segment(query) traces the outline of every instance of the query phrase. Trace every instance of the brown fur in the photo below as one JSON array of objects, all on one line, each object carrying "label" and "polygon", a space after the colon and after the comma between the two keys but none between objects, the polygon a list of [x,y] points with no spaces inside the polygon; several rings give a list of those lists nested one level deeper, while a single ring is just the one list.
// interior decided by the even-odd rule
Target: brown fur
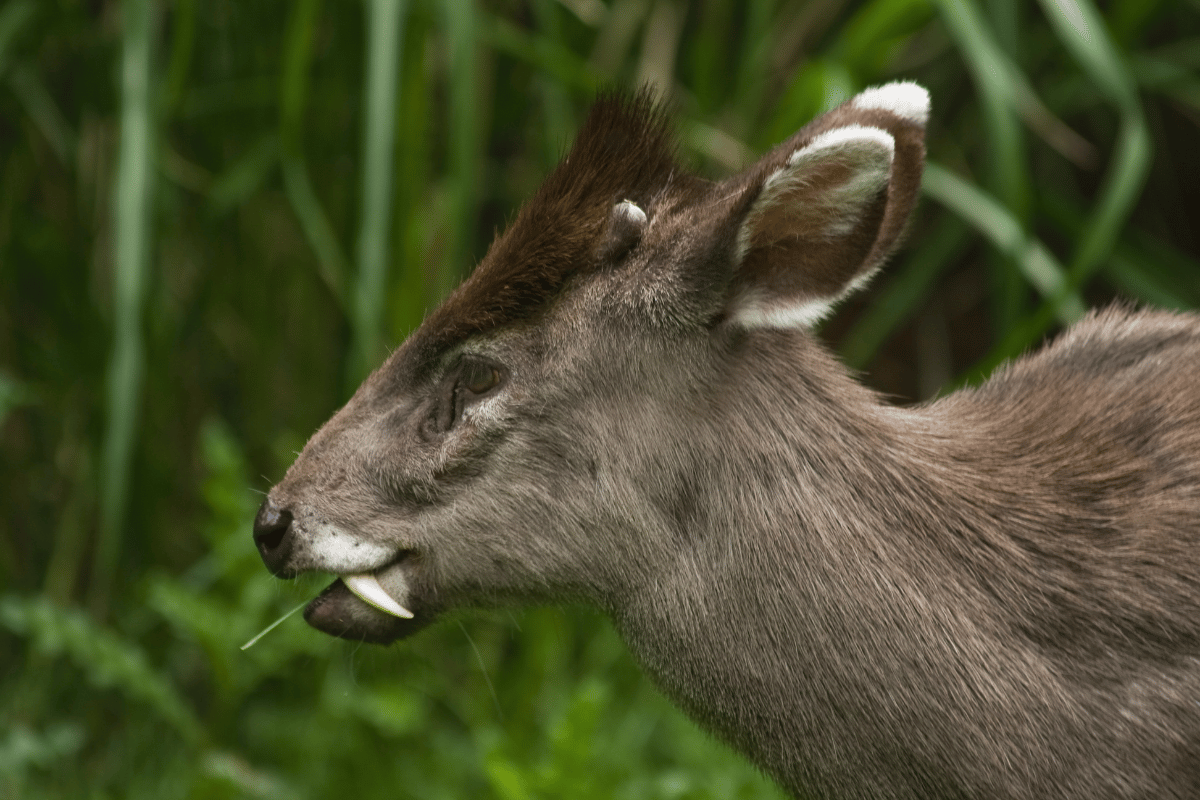
[{"label": "brown fur", "polygon": [[595,103],[568,153],[530,201],[523,206],[514,223],[498,238],[472,275],[427,320],[416,335],[423,353],[422,364],[428,367],[442,350],[471,336],[485,333],[531,316],[547,305],[571,277],[585,275],[597,267],[609,209],[619,201],[630,200],[644,207],[666,189],[676,169],[675,148],[667,116],[646,93],[631,98],[618,94],[605,95]]},{"label": "brown fur", "polygon": [[[582,600],[606,611],[650,677],[692,717],[759,765],[797,798],[1019,799],[1200,798],[1200,317],[1118,308],[1091,314],[1048,347],[1001,370],[982,385],[912,410],[890,407],[859,383],[796,319],[768,312],[839,298],[894,247],[918,193],[924,149],[917,115],[843,105],[806,127],[745,172],[714,185],[676,173],[662,117],[647,101],[608,98],[592,113],[571,153],[470,278],[314,436],[260,509],[254,536],[267,566],[282,576],[309,570],[371,576],[415,617],[403,620],[372,609],[337,580],[305,610],[306,620],[329,634],[382,643],[410,635],[450,609]],[[763,187],[815,135],[852,124],[876,127],[896,143],[885,189],[875,191],[879,160],[864,167],[854,152],[878,156],[879,133],[858,140],[864,151],[823,149],[784,192]],[[846,201],[836,188],[856,168],[872,189]],[[860,220],[827,237],[830,207]],[[625,198],[639,203],[647,218],[613,207]]]}]

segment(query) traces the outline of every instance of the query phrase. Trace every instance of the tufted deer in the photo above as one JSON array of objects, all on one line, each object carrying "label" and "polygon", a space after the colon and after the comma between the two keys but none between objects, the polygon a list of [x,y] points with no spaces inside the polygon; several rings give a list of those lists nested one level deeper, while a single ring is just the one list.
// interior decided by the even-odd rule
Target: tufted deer
[{"label": "tufted deer", "polygon": [[929,96],[915,83],[894,83],[865,91],[802,129],[741,174],[713,184],[678,169],[664,116],[646,97],[600,99],[563,160],[473,273],[319,430],[259,510],[253,535],[265,563],[277,576],[317,569],[342,576],[307,607],[308,623],[334,636],[384,643],[408,636],[451,608],[582,600],[605,610],[646,672],[671,699],[798,796],[852,798],[1198,798],[1200,786],[1200,318],[1118,308],[1090,315],[1043,351],[1007,366],[983,385],[913,409],[891,407],[854,380],[809,331],[833,303],[864,283],[896,245],[919,193]]}]

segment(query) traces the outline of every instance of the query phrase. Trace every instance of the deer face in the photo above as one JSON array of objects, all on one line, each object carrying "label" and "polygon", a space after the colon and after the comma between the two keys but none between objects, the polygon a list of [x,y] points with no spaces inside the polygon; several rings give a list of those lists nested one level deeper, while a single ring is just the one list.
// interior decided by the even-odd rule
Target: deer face
[{"label": "deer face", "polygon": [[647,99],[604,98],[594,108],[570,152],[470,277],[360,388],[351,400],[313,436],[282,482],[271,490],[255,521],[255,541],[268,568],[281,577],[316,569],[341,576],[305,610],[309,623],[332,635],[383,643],[410,634],[449,608],[526,601],[586,600],[610,610],[688,542],[673,494],[704,472],[702,440],[721,440],[728,407],[722,392],[747,337],[789,332],[798,337],[839,298],[866,279],[893,247],[915,200],[921,169],[927,96],[914,84],[894,84],[867,91],[814,122],[738,176],[714,185],[678,170],[663,117]]}]

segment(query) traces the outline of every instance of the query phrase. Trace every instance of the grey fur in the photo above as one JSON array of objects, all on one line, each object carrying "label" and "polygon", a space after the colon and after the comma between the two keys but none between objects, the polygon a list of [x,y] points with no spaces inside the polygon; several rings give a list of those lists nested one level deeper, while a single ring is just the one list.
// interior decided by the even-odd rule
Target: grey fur
[{"label": "grey fur", "polygon": [[[730,307],[746,289],[734,246],[763,180],[812,132],[859,121],[850,103],[801,132],[742,175],[715,185],[676,175],[651,198],[639,197],[649,223],[614,233],[595,227],[595,265],[571,272],[551,300],[493,330],[475,331],[432,356],[420,336],[401,347],[315,436],[261,509],[255,534],[267,565],[282,576],[312,569],[372,573],[417,616],[405,621],[372,609],[335,582],[305,613],[312,624],[334,635],[384,642],[411,634],[449,608],[582,600],[606,611],[647,673],[684,711],[753,760],[798,798],[1200,798],[1200,318],[1117,307],[1090,315],[1048,347],[999,371],[985,384],[913,410],[890,407],[861,385],[804,329],[743,327]],[[891,237],[854,246],[871,261],[843,268],[840,286],[849,285],[893,245],[919,181],[921,153],[910,146],[882,205],[867,215]],[[461,390],[472,366],[496,364],[500,382],[475,395]],[[869,119],[899,138],[920,135],[912,121],[872,108]],[[786,296],[795,281],[767,276],[760,285]]]}]

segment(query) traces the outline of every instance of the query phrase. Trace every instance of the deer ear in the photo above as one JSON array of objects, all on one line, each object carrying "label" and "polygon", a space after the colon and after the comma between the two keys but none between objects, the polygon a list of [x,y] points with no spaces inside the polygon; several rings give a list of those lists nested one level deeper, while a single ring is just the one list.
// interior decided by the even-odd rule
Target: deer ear
[{"label": "deer ear", "polygon": [[747,181],[736,242],[735,265],[727,316],[744,327],[792,327],[812,325],[826,315],[838,300],[866,283],[897,243],[918,195],[924,160],[924,128],[929,108],[928,92],[915,83],[897,82],[867,90],[814,121],[775,149],[740,178]]}]

